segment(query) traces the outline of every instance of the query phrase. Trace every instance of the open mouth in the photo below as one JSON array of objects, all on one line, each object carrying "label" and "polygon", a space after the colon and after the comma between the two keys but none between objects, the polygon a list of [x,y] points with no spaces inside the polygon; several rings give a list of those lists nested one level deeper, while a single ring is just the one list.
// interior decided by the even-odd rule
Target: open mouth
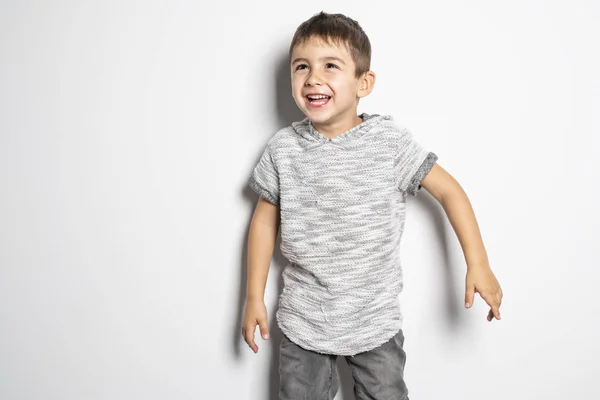
[{"label": "open mouth", "polygon": [[331,96],[323,95],[312,95],[308,94],[310,95],[305,96],[311,106],[319,107],[324,105],[328,103],[331,98]]}]

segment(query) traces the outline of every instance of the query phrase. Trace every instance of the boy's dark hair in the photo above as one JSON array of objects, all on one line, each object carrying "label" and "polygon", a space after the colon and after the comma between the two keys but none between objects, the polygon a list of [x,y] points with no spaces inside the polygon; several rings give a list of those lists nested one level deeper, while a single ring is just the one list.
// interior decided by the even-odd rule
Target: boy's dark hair
[{"label": "boy's dark hair", "polygon": [[370,70],[371,52],[371,48],[370,41],[358,22],[342,14],[329,14],[322,11],[304,22],[298,27],[293,37],[289,50],[290,62],[292,54],[294,48],[313,37],[317,37],[323,40],[330,45],[333,43],[339,46],[345,46],[351,55],[356,67],[355,75],[358,78],[364,73]]}]

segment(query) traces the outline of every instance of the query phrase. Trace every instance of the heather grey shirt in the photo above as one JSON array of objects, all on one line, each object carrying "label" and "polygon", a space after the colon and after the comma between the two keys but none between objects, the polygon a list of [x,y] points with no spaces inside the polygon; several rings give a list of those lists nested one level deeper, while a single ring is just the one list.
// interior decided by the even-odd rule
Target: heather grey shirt
[{"label": "heather grey shirt", "polygon": [[303,348],[321,353],[341,355],[352,355],[378,347],[396,334],[402,325],[398,297],[403,285],[399,248],[405,220],[407,194],[417,195],[421,188],[420,183],[436,161],[437,156],[420,145],[406,128],[397,125],[390,116],[362,114],[361,124],[331,139],[327,138],[315,129],[310,120],[305,119],[280,130],[269,139],[265,149],[249,180],[250,187],[269,202],[279,206],[281,218],[281,252],[289,261],[282,272],[284,285],[276,317],[279,327],[290,340]]}]

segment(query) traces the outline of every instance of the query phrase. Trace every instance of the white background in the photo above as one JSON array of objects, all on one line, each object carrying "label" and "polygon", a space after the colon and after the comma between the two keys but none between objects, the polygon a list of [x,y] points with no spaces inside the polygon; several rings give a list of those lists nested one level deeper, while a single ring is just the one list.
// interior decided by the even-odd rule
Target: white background
[{"label": "white background", "polygon": [[[475,209],[492,266],[505,290],[502,321],[486,322],[487,307],[478,296],[473,310],[463,309],[465,263],[458,241],[440,205],[425,191],[411,199],[401,251],[407,286],[400,298],[405,315],[406,379],[412,399],[600,399],[600,356],[598,311],[600,200],[600,56],[598,50],[600,6],[596,1],[327,1],[234,1],[206,3],[202,1],[1,1],[0,12],[0,399],[277,399],[277,344],[282,337],[273,320],[284,259],[277,248],[268,282],[266,299],[273,337],[254,355],[239,335],[244,300],[248,226],[257,197],[245,184],[268,139],[280,128],[301,117],[290,95],[287,48],[297,25],[319,11],[342,12],[360,21],[373,46],[372,68],[378,77],[374,92],[360,104],[359,112],[390,114],[414,135],[464,187]],[[344,385],[336,399],[352,399],[352,381],[342,357],[338,359]]]}]

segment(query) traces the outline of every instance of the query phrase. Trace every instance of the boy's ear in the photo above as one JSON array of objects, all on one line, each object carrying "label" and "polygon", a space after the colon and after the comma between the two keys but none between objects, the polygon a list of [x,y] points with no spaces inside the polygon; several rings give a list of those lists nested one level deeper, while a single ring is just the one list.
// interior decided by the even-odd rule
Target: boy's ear
[{"label": "boy's ear", "polygon": [[358,89],[359,89],[357,94],[359,98],[365,97],[372,92],[375,84],[376,78],[376,74],[372,71],[368,71],[363,74],[359,80],[359,85]]}]

